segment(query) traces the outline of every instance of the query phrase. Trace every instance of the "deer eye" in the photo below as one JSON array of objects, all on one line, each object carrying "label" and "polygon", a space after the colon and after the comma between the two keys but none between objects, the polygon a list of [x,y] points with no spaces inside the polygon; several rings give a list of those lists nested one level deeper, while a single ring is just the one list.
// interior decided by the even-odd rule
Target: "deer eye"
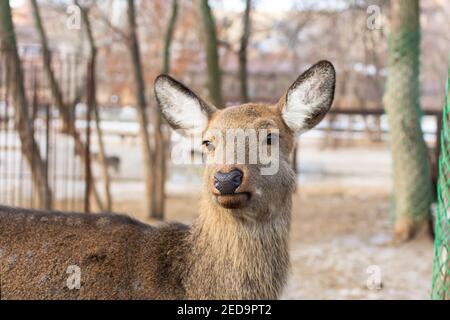
[{"label": "deer eye", "polygon": [[266,144],[269,145],[276,143],[278,139],[276,138],[278,138],[275,134],[269,133],[266,138]]},{"label": "deer eye", "polygon": [[214,150],[215,147],[214,146],[212,142],[208,140],[204,140],[203,142],[202,140],[202,145],[206,147],[208,151],[210,151]]}]

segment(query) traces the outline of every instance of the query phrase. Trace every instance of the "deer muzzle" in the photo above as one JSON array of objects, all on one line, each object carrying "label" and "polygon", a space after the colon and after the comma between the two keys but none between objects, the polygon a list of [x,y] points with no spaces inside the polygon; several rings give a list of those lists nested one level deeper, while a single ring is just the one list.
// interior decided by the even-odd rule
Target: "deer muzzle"
[{"label": "deer muzzle", "polygon": [[243,182],[245,179],[244,172],[239,169],[235,168],[227,172],[221,171],[216,172],[214,176],[214,186],[215,192],[213,192],[215,197],[218,204],[225,208],[230,209],[237,209],[245,207],[248,201],[251,197],[251,192],[239,192],[244,187]]},{"label": "deer muzzle", "polygon": [[215,174],[214,179],[214,185],[216,189],[220,192],[220,195],[227,195],[234,194],[237,188],[242,184],[243,176],[242,170],[236,169],[226,173],[220,171]]}]

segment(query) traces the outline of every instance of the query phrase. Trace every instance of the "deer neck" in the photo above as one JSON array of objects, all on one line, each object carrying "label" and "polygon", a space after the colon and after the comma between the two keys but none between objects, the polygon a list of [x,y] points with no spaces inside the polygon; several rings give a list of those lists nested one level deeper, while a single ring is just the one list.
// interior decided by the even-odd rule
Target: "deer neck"
[{"label": "deer neck", "polygon": [[290,196],[282,200],[284,205],[278,207],[272,206],[265,210],[276,210],[276,212],[268,213],[272,218],[261,221],[246,221],[236,218],[230,211],[212,203],[210,199],[203,199],[199,218],[193,226],[191,235],[192,251],[189,272],[187,279],[188,296],[192,298],[259,299],[276,299],[280,294],[285,282],[289,263],[288,250],[288,244],[291,214],[291,204],[292,200]]}]

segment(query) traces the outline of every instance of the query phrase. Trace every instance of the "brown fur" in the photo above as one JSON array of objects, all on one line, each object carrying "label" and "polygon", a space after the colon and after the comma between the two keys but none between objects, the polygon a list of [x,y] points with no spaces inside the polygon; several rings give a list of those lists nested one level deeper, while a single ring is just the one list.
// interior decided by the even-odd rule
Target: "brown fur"
[{"label": "brown fur", "polygon": [[[184,251],[183,242],[188,230],[185,226],[175,224],[156,228],[143,224],[125,216],[108,214],[92,215],[88,214],[49,212],[0,207],[0,227],[1,299],[109,299],[180,298],[185,296],[180,280],[180,272],[171,272],[180,268],[176,265],[179,255],[178,251]],[[65,273],[70,265],[78,265],[81,269],[81,289],[69,290],[65,283],[69,275]]]},{"label": "brown fur", "polygon": [[[292,201],[291,197],[295,186],[295,176],[290,161],[294,143],[294,131],[287,126],[282,115],[286,100],[286,95],[275,105],[247,104],[219,110],[207,104],[188,89],[169,77],[164,76],[158,80],[161,86],[156,93],[165,117],[173,127],[190,130],[197,121],[183,122],[181,106],[172,104],[179,96],[194,115],[207,116],[207,125],[202,130],[204,139],[214,140],[211,132],[232,129],[279,129],[279,171],[273,175],[260,175],[260,164],[244,164],[228,165],[208,164],[205,169],[200,215],[191,226],[171,223],[160,227],[149,226],[124,216],[108,214],[87,214],[50,212],[0,207],[0,286],[2,299],[277,299],[281,293],[286,280],[289,263],[288,244]],[[329,62],[321,62],[305,73],[308,77],[300,77],[291,88],[295,88],[319,74],[324,74],[308,84],[312,92],[305,95],[297,94],[292,96],[307,99],[306,106],[315,101],[314,94],[322,98],[323,104],[312,104],[304,116],[292,107],[293,119],[303,119],[294,130],[312,126],[329,110],[334,89],[334,70]],[[243,172],[243,180],[233,195],[226,195],[223,200],[214,185],[214,174],[219,171],[229,171],[236,167]],[[67,283],[67,267],[75,265],[81,268],[81,289],[68,290]],[[208,149],[208,158],[216,151]],[[166,95],[164,90],[172,91]]]}]

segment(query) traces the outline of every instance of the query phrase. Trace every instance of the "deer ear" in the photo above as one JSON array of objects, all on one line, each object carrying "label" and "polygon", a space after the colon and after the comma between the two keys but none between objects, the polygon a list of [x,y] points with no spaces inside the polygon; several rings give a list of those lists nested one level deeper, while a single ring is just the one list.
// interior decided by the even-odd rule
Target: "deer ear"
[{"label": "deer ear", "polygon": [[156,78],[154,86],[155,94],[162,113],[173,129],[181,129],[186,134],[190,134],[201,133],[202,130],[206,128],[209,117],[216,111],[215,107],[210,105],[205,102],[184,85],[171,77],[167,75],[161,75]]},{"label": "deer ear", "polygon": [[285,95],[279,102],[281,110],[282,117],[287,126],[295,132],[304,132],[312,128],[321,121],[329,110],[333,101],[335,85],[335,70],[332,64],[328,61],[320,61],[311,67],[302,74],[298,78],[290,87]]}]

